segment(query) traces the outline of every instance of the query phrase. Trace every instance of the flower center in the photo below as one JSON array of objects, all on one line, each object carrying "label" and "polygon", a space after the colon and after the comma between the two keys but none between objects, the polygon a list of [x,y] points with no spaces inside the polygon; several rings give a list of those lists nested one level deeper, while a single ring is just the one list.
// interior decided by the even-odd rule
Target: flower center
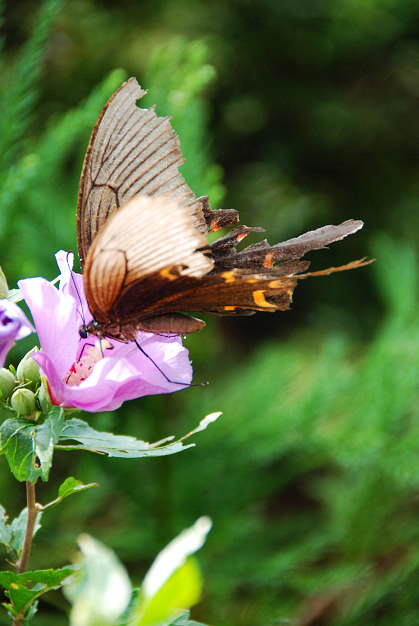
[{"label": "flower center", "polygon": [[0,321],[3,326],[5,326],[11,323],[12,321],[5,312],[6,311],[0,311]]},{"label": "flower center", "polygon": [[70,386],[76,386],[86,379],[91,374],[96,363],[104,357],[104,350],[113,349],[114,346],[106,339],[96,340],[95,345],[89,344],[85,344],[82,349],[80,355],[67,372],[64,381]]}]

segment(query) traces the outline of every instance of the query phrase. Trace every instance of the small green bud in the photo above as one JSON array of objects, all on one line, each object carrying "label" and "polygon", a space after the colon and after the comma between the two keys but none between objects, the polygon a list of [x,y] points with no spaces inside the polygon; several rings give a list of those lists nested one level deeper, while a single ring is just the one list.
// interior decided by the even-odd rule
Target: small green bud
[{"label": "small green bud", "polygon": [[35,396],[33,392],[28,389],[22,388],[18,388],[13,394],[11,398],[11,407],[20,415],[24,416],[28,416],[32,414],[35,410]]},{"label": "small green bud", "polygon": [[17,376],[18,380],[24,383],[37,383],[40,379],[40,375],[39,366],[31,357],[31,355],[40,350],[36,347],[35,347],[27,353],[19,364],[17,368]]},{"label": "small green bud", "polygon": [[38,393],[38,399],[41,409],[46,414],[51,407],[52,407],[52,403],[50,397],[47,384],[45,378],[41,378],[41,386]]},{"label": "small green bud", "polygon": [[0,299],[4,299],[8,297],[9,291],[6,278],[4,273],[0,266]]},{"label": "small green bud", "polygon": [[15,377],[10,370],[1,367],[0,372],[0,392],[1,394],[0,399],[5,400],[11,396],[13,390],[16,385],[16,381]]}]

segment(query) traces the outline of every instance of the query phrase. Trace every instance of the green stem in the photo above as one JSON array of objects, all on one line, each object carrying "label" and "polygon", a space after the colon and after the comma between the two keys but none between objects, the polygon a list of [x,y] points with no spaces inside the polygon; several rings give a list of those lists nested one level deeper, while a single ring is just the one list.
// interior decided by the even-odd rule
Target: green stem
[{"label": "green stem", "polygon": [[27,521],[23,546],[21,555],[19,560],[17,563],[17,572],[18,574],[26,572],[32,545],[33,535],[36,519],[38,512],[36,505],[35,492],[35,483],[26,482],[27,506]]},{"label": "green stem", "polygon": [[[20,558],[16,564],[17,572],[19,574],[26,572],[30,555],[36,519],[38,512],[36,505],[35,488],[35,484],[27,481],[26,484],[27,506],[27,520],[24,540]],[[24,619],[17,615],[13,620],[12,626],[23,626]]]}]

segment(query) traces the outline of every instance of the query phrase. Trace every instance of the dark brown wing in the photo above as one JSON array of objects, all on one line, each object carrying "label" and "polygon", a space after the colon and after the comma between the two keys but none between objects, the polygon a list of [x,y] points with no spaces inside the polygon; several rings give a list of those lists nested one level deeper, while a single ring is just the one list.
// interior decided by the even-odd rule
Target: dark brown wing
[{"label": "dark brown wing", "polygon": [[[339,268],[330,268],[317,273],[302,274],[310,264],[299,259],[309,250],[321,248],[354,232],[362,227],[362,222],[349,221],[337,226],[327,226],[271,247],[266,241],[236,252],[235,245],[252,229],[242,226],[207,247],[205,236],[196,230],[192,216],[180,199],[138,196],[110,218],[90,248],[84,272],[87,297],[90,309],[96,320],[105,326],[109,324],[140,328],[142,320],[179,312],[209,312],[221,314],[232,314],[289,309],[298,278],[354,268],[365,264],[364,259]],[[164,320],[161,316],[158,322],[163,333]]]},{"label": "dark brown wing", "polygon": [[239,268],[247,272],[262,271],[273,267],[275,263],[287,260],[300,258],[309,251],[324,248],[331,243],[341,240],[347,236],[356,232],[363,227],[363,222],[359,220],[348,220],[338,225],[328,225],[306,233],[295,238],[290,239],[272,246],[265,240],[249,246],[237,253],[235,246],[246,237],[249,232],[263,232],[262,228],[251,228],[244,226],[238,226],[212,244],[211,249],[215,264],[215,271],[219,272]]},{"label": "dark brown wing", "polygon": [[[210,273],[200,278],[189,276],[182,276],[175,266],[149,276],[140,283],[130,286],[115,301],[111,314],[112,321],[122,325],[127,324],[134,325],[147,317],[162,316],[175,312],[198,312],[215,313],[221,315],[248,314],[258,311],[271,312],[290,309],[293,292],[299,279],[315,276],[326,275],[339,271],[358,268],[371,262],[361,259],[342,266],[310,273],[299,274],[307,269],[309,262],[301,261],[291,261],[281,264],[275,271],[262,274],[250,273],[239,269],[223,272],[219,274]],[[178,277],[172,281],[167,280],[167,272]]]},{"label": "dark brown wing", "polygon": [[180,143],[167,117],[157,117],[153,109],[140,109],[136,103],[145,93],[134,77],[130,78],[111,97],[102,111],[92,133],[82,169],[77,208],[77,232],[79,256],[82,268],[93,239],[109,216],[117,209],[139,193],[151,196],[166,194],[181,196],[194,220],[194,227],[202,233],[207,233],[207,223],[214,228],[232,224],[238,221],[237,211],[229,210],[211,212],[207,197],[196,198],[177,169],[184,161],[179,147]]}]

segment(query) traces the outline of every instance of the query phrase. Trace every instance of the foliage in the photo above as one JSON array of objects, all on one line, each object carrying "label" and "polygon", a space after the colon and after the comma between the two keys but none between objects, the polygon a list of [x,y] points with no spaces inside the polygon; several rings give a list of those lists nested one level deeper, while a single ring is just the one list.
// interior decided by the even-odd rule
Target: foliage
[{"label": "foliage", "polygon": [[17,574],[8,571],[4,572],[0,572],[0,585],[6,590],[6,594],[10,601],[9,603],[2,603],[12,618],[20,619],[21,615],[26,620],[30,620],[36,612],[39,598],[46,593],[59,588],[65,584],[74,573],[73,568],[67,567],[57,570],[39,570],[35,572],[26,572],[21,574]]},{"label": "foliage", "polygon": [[[144,80],[148,90],[148,97],[144,99],[146,106],[152,106],[155,102],[159,103],[158,109],[161,113],[170,114],[173,125],[185,146],[184,155],[186,159],[182,172],[188,184],[197,196],[208,195],[215,206],[219,206],[225,192],[224,188],[221,184],[222,170],[218,165],[211,163],[209,149],[207,132],[208,118],[208,107],[201,93],[215,80],[215,68],[207,62],[208,48],[203,41],[195,41],[187,45],[186,41],[180,38],[172,40],[166,47],[157,49],[150,61]],[[188,115],[184,116],[187,109]]]},{"label": "foliage", "polygon": [[[26,138],[22,151],[18,154],[12,167],[7,170],[7,177],[0,193],[2,208],[3,225],[1,229],[4,253],[7,260],[8,275],[17,278],[30,274],[44,274],[51,271],[52,262],[51,251],[63,247],[69,249],[74,247],[75,232],[73,226],[78,174],[74,171],[71,176],[66,170],[67,161],[74,153],[75,147],[79,147],[81,137],[85,138],[93,126],[100,110],[110,93],[119,86],[126,76],[122,71],[115,71],[105,80],[77,110],[70,110],[52,122],[42,138],[34,145],[30,137]],[[42,224],[42,232],[39,237],[33,238],[33,224]],[[47,218],[51,211],[54,216],[54,221]],[[29,261],[27,253],[22,253],[25,249],[31,252]],[[81,166],[81,158],[77,162],[77,167]],[[38,263],[32,262],[35,257]],[[28,89],[34,89],[32,84]]]},{"label": "foliage", "polygon": [[201,518],[190,528],[185,530],[159,553],[145,577],[140,591],[130,603],[132,595],[132,587],[127,573],[113,552],[87,535],[80,536],[79,542],[82,554],[77,573],[63,591],[72,603],[70,626],[111,626],[122,623],[132,626],[168,626],[172,624],[183,624],[193,626],[194,622],[188,620],[188,612],[177,610],[179,606],[188,608],[198,601],[202,590],[202,581],[199,569],[195,561],[191,557],[204,543],[211,524],[208,519]]},{"label": "foliage", "polygon": [[[225,205],[240,208],[244,223],[268,226],[270,239],[293,235],[318,223],[361,216],[366,222],[366,234],[345,244],[344,251],[326,251],[335,259],[371,253],[378,258],[373,268],[300,286],[292,315],[208,323],[204,333],[188,339],[197,380],[210,380],[211,385],[163,398],[132,402],[117,414],[98,415],[87,428],[97,433],[115,430],[123,436],[159,441],[170,432],[189,430],[195,417],[220,408],[225,416],[196,448],[176,457],[132,461],[80,454],[71,461],[71,471],[86,487],[98,481],[101,487],[65,500],[61,507],[50,507],[37,538],[33,567],[61,567],[81,529],[95,528],[95,536],[114,549],[138,581],[160,547],[197,516],[207,513],[214,519],[214,531],[202,557],[207,586],[197,618],[224,626],[254,626],[292,620],[312,624],[317,611],[318,624],[344,626],[367,624],[407,626],[418,622],[419,542],[416,517],[418,436],[416,427],[419,339],[416,319],[418,261],[407,241],[417,242],[418,165],[417,80],[417,5],[408,0],[355,2],[315,3],[266,0],[262,3],[202,2],[121,3],[79,1],[65,4],[49,45],[48,70],[38,83],[43,45],[57,2],[42,2],[43,12],[28,50],[17,62],[9,30],[2,64],[18,72],[11,98],[7,84],[1,97],[9,127],[1,136],[0,235],[2,262],[10,281],[32,274],[54,275],[52,251],[75,247],[74,215],[79,172],[89,134],[104,101],[129,74],[136,74],[161,113],[172,114],[187,160],[183,172],[196,193],[210,193],[215,208],[223,195],[220,166],[212,163],[211,150],[222,166],[228,193]],[[10,511],[22,504],[4,461],[0,478],[0,493]],[[55,451],[53,479],[68,477],[68,453]],[[55,503],[57,487],[42,484],[43,500]],[[5,544],[12,545],[7,520],[0,529]],[[58,499],[76,491],[78,481],[60,491]],[[189,623],[189,615],[176,617],[174,624]],[[32,623],[49,624],[46,614]],[[51,623],[57,626],[61,618],[54,612]],[[17,10],[9,3],[12,24]],[[117,64],[128,69],[108,73]]]},{"label": "foliage", "polygon": [[[417,620],[417,597],[413,590],[417,584],[418,540],[415,505],[418,478],[416,452],[419,443],[416,426],[419,335],[416,320],[418,300],[418,263],[412,250],[400,248],[385,237],[377,239],[374,251],[381,262],[374,267],[388,315],[377,327],[369,347],[355,349],[344,336],[323,336],[323,345],[303,335],[299,343],[267,344],[254,354],[251,362],[241,366],[221,391],[209,391],[201,407],[216,400],[224,407],[224,420],[204,444],[203,453],[212,461],[203,465],[200,458],[181,460],[171,468],[174,484],[181,486],[170,506],[182,520],[186,506],[198,511],[207,502],[208,513],[216,519],[213,555],[207,555],[211,590],[226,597],[226,611],[222,617],[222,624],[237,624],[242,589],[246,589],[246,624],[262,623],[268,616],[283,619],[294,615],[311,614],[319,603],[325,602],[324,623],[343,624],[372,623],[376,624],[413,623]],[[221,552],[230,566],[217,564]],[[217,453],[222,439],[226,456]],[[194,485],[186,476],[198,476]],[[197,486],[206,485],[204,494]]]}]

